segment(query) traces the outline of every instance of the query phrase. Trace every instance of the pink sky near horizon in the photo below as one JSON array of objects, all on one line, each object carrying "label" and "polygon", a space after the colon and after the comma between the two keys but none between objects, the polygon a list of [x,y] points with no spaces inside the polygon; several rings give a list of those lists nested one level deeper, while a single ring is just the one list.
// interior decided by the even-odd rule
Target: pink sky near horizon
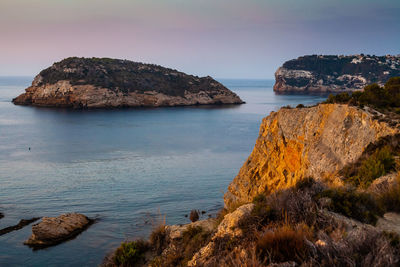
[{"label": "pink sky near horizon", "polygon": [[[205,0],[201,1],[181,0],[114,1],[96,0],[2,0],[0,4],[0,75],[34,75],[54,62],[70,56],[101,57],[121,58],[162,65],[200,76],[210,75],[219,78],[272,78],[275,69],[286,60],[306,54],[352,54],[356,53],[387,54],[399,54],[400,36],[395,34],[400,24],[400,19],[395,16],[400,9],[400,5],[396,1],[382,0],[379,5],[370,0],[356,0],[346,8],[329,1],[303,0],[303,4],[292,0],[252,0],[248,1],[232,0]],[[339,0],[342,4],[351,2]],[[361,7],[356,4],[367,3]]]}]

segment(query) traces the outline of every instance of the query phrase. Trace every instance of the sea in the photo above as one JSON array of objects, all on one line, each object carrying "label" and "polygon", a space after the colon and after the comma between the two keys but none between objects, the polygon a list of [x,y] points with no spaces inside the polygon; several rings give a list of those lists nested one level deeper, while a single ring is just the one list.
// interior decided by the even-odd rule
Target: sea
[{"label": "sea", "polygon": [[206,212],[201,217],[214,216],[223,206],[223,194],[251,152],[258,136],[260,124],[263,118],[283,106],[311,105],[324,100],[327,96],[293,95],[276,95],[273,91],[274,80],[217,79],[224,85],[239,95],[247,104],[230,106],[209,106],[98,110],[73,110],[12,105],[11,100],[29,86],[34,77],[0,77],[0,212],[5,215],[0,221],[0,229],[16,224],[22,219],[47,216],[56,216],[69,212],[80,212],[97,221],[77,237],[59,245],[35,251],[22,244],[31,234],[31,226],[0,236],[0,266],[98,266],[109,253],[124,241],[147,237],[153,226],[165,220],[167,224],[183,224],[191,222],[186,216],[194,209]]}]

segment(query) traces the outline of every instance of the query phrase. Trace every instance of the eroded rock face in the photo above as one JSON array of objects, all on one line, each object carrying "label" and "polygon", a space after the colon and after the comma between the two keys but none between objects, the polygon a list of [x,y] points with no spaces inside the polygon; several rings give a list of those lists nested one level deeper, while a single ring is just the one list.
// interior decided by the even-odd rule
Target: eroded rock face
[{"label": "eroded rock face", "polygon": [[226,214],[222,221],[218,226],[217,230],[209,243],[198,251],[188,263],[188,266],[212,266],[206,263],[211,256],[215,246],[215,239],[222,238],[228,236],[231,238],[237,237],[243,235],[243,231],[239,228],[240,221],[250,215],[254,207],[254,203],[250,203],[241,206],[231,213]]},{"label": "eroded rock face", "polygon": [[375,142],[381,137],[398,133],[399,129],[391,127],[387,124],[373,119],[371,114],[358,108],[346,105],[332,104],[321,104],[315,107],[290,109],[283,108],[276,112],[272,112],[268,117],[264,118],[260,128],[260,132],[253,151],[229,187],[224,197],[225,205],[229,207],[234,202],[245,203],[251,201],[258,193],[268,192],[291,187],[298,181],[306,177],[313,177],[318,180],[337,176],[337,172],[346,165],[358,159],[369,144]]},{"label": "eroded rock face", "polygon": [[13,99],[13,103],[19,105],[28,105],[50,107],[87,108],[148,107],[218,104],[240,104],[244,103],[237,95],[210,77],[201,78],[156,65],[137,63],[132,61],[102,58],[67,58],[42,71],[35,78],[30,87],[26,89],[26,92]]},{"label": "eroded rock face", "polygon": [[86,229],[93,221],[84,215],[76,213],[67,213],[69,214],[64,214],[57,217],[43,217],[41,222],[32,226],[32,235],[24,244],[35,248],[39,248],[54,245],[73,237],[77,235]]},{"label": "eroded rock face", "polygon": [[305,56],[285,62],[275,73],[276,82],[274,86],[274,91],[278,93],[321,93],[362,90],[367,84],[376,83],[383,85],[390,77],[400,76],[400,56],[369,56],[364,55],[342,56],[313,55],[311,56]]}]

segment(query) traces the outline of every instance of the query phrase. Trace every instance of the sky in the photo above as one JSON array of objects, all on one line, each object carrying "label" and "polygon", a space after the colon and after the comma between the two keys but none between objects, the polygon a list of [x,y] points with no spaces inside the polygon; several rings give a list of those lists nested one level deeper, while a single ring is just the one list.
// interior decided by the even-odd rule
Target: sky
[{"label": "sky", "polygon": [[170,67],[191,74],[202,76],[209,75],[215,78],[234,78],[267,79],[273,78],[275,70],[285,61],[307,54],[400,54],[400,0],[196,0],[0,0],[0,76],[33,76],[53,63],[70,56],[89,57],[106,57],[126,59]]}]

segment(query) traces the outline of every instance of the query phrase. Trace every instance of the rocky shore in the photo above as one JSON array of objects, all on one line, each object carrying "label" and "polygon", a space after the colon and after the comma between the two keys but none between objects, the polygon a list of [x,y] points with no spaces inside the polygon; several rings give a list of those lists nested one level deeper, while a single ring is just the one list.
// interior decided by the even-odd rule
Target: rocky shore
[{"label": "rocky shore", "polygon": [[[183,225],[168,226],[162,223],[155,227],[148,240],[136,240],[124,243],[104,260],[103,266],[291,266],[400,266],[400,124],[392,122],[400,118],[394,106],[379,107],[379,111],[375,109],[374,96],[368,89],[365,93],[370,98],[364,98],[363,94],[356,96],[370,105],[353,105],[358,101],[346,98],[347,103],[343,105],[343,96],[329,100],[332,104],[321,104],[309,107],[283,108],[265,117],[261,125],[259,135],[253,151],[230,185],[224,197],[225,207],[216,217]],[[393,79],[376,92],[380,94],[385,91],[392,92],[391,98],[397,97],[400,91],[400,79]]]},{"label": "rocky shore", "polygon": [[35,78],[31,86],[26,89],[24,93],[12,100],[15,105],[28,105],[46,107],[57,107],[82,109],[99,108],[145,107],[204,105],[240,104],[244,103],[237,95],[215,80],[210,77],[199,77],[190,75],[171,69],[156,65],[139,63],[126,60],[103,58],[83,58],[72,57],[63,60],[40,72]]},{"label": "rocky shore", "polygon": [[361,54],[359,55],[344,56],[326,55],[319,55],[303,56],[286,62],[275,72],[275,80],[274,91],[281,94],[294,93],[308,94],[353,91],[362,90],[367,84],[376,83],[383,85],[390,77],[400,76],[400,56],[374,56]]}]

